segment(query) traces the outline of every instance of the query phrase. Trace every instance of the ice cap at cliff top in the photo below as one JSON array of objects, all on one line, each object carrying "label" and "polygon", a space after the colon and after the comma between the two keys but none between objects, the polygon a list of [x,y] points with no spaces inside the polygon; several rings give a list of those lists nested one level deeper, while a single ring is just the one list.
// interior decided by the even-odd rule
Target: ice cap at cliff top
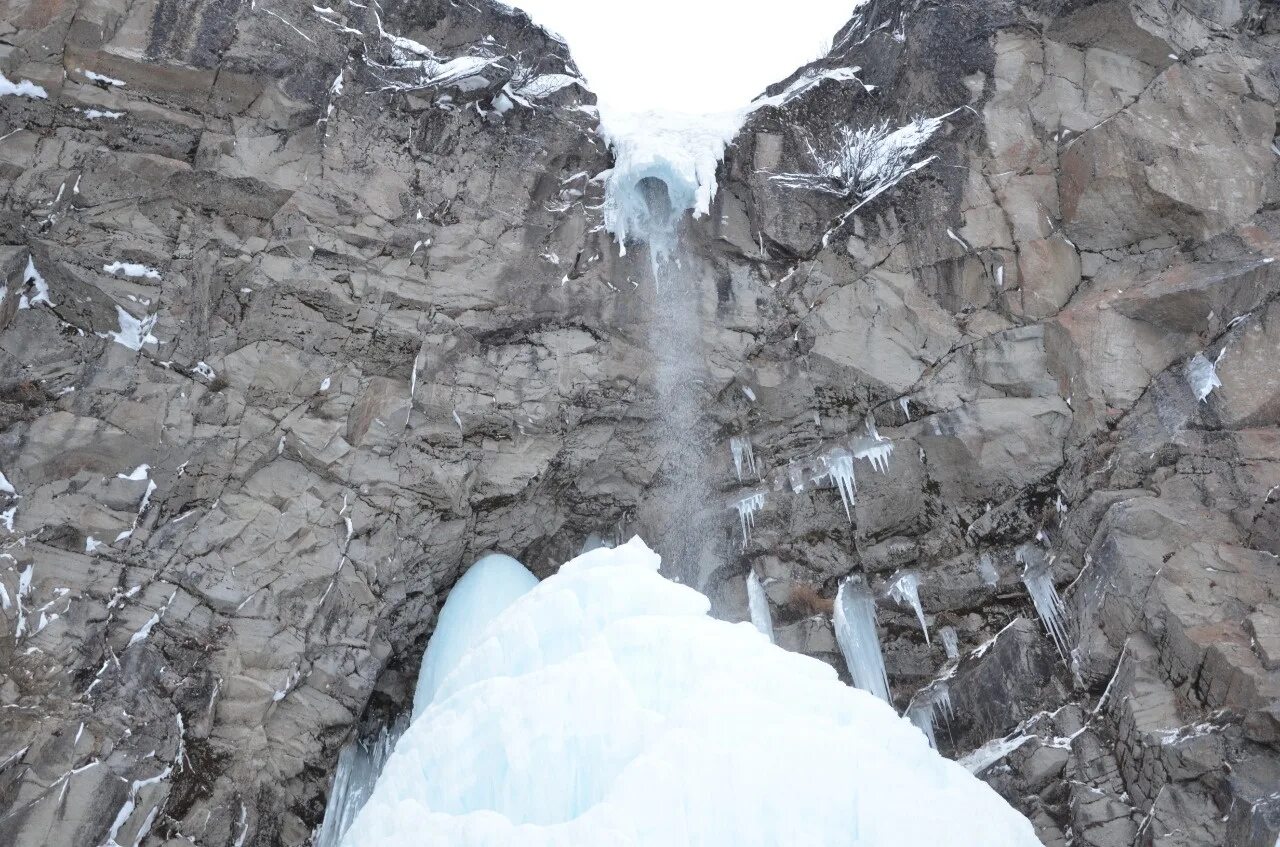
[{"label": "ice cap at cliff top", "polygon": [[[708,617],[709,602],[701,593],[659,575],[659,557],[637,538],[615,549],[597,549],[576,558],[503,609],[443,673],[434,698],[401,739],[363,810],[342,842],[347,847],[416,847],[427,844],[491,847],[728,847],[857,844],[861,847],[1037,847],[1030,823],[966,770],[932,751],[920,731],[877,697],[842,684],[827,664],[774,646],[749,623],[729,623]],[[512,574],[492,571],[501,582]]]},{"label": "ice cap at cliff top", "polygon": [[[736,0],[648,0],[644,4],[591,0],[521,0],[518,4],[538,23],[563,37],[600,104],[600,129],[613,151],[615,164],[607,179],[604,222],[625,253],[628,237],[640,237],[657,255],[669,252],[670,224],[688,209],[697,217],[707,213],[717,189],[715,171],[726,146],[742,125],[753,101],[770,85],[791,75],[797,68],[825,54],[832,36],[866,0],[790,0],[782,14],[775,3],[741,3]],[[655,215],[638,186],[646,178],[662,180],[675,216]]]},{"label": "ice cap at cliff top", "polygon": [[679,112],[702,114],[739,110],[769,86],[825,52],[831,38],[866,0],[790,0],[785,4],[720,0],[514,0],[533,20],[562,37],[602,105],[610,110]]}]

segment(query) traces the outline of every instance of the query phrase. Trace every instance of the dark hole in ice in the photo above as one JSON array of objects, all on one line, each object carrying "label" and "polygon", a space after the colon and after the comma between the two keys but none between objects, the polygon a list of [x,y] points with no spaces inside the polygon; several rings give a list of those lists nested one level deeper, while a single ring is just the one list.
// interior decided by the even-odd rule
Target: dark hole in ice
[{"label": "dark hole in ice", "polygon": [[636,186],[644,200],[651,217],[656,220],[666,220],[672,216],[672,207],[668,187],[665,181],[659,178],[651,176],[646,176],[639,180]]}]

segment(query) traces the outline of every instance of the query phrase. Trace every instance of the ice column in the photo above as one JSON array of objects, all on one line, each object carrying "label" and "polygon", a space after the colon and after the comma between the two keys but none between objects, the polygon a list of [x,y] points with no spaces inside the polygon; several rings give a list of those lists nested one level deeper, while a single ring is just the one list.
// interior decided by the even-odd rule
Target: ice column
[{"label": "ice column", "polygon": [[748,573],[746,581],[749,613],[753,625],[773,643],[774,639],[774,633],[772,619],[768,600],[761,583],[753,570]]},{"label": "ice column", "polygon": [[414,698],[412,717],[416,719],[433,699],[437,689],[462,656],[477,643],[487,625],[512,603],[533,588],[539,581],[519,561],[503,554],[489,554],[477,561],[460,579],[449,594],[436,622],[436,629],[425,651]]},{"label": "ice column", "polygon": [[890,702],[889,686],[879,639],[875,623],[875,600],[860,575],[853,575],[840,584],[834,610],[834,628],[838,644],[844,657],[851,676],[856,686]]},{"label": "ice column", "polygon": [[332,788],[329,795],[322,824],[314,843],[316,847],[338,847],[340,840],[368,799],[383,768],[408,724],[407,716],[403,717],[390,726],[381,723],[372,734],[352,739],[340,752]]}]

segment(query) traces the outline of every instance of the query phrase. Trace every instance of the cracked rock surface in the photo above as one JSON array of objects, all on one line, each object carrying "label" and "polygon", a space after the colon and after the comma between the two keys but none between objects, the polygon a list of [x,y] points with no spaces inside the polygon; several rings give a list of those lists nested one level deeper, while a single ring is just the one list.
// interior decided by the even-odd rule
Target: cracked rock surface
[{"label": "cracked rock surface", "polygon": [[[544,576],[593,537],[662,536],[673,519],[695,520],[709,539],[696,577],[723,617],[745,620],[748,569],[765,582],[780,644],[843,667],[829,621],[838,581],[856,571],[877,591],[879,628],[896,707],[941,679],[952,708],[935,716],[938,747],[971,765],[1033,821],[1045,845],[1273,847],[1280,832],[1280,149],[1280,9],[1260,0],[876,0],[863,6],[825,57],[797,74],[845,69],[755,112],[726,152],[712,213],[683,227],[706,368],[698,392],[714,492],[696,516],[662,508],[680,451],[662,443],[652,341],[661,334],[644,250],[621,254],[601,224],[602,173],[611,165],[593,104],[565,46],[515,11],[479,0],[359,3],[0,0],[0,71],[18,92],[0,97],[0,844],[301,846],[319,825],[337,753],[365,715],[405,709],[436,609],[462,568],[489,549],[511,553]],[[933,160],[880,195],[860,199],[788,183],[844,127],[900,126],[919,116],[943,118],[919,156]],[[832,448],[867,441],[869,420],[892,448],[887,467],[859,458],[849,514],[820,461]],[[916,574],[928,633],[887,587],[904,570]],[[1062,644],[1045,632],[1029,584],[1060,598]],[[766,496],[745,544],[732,504],[753,491]],[[739,477],[728,445],[749,437],[756,467]]]}]

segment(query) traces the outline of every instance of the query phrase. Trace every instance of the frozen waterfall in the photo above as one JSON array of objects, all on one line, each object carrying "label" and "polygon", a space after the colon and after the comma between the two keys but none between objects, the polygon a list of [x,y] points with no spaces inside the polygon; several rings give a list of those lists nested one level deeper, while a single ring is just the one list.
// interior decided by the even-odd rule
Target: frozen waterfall
[{"label": "frozen waterfall", "polygon": [[489,554],[477,561],[459,580],[449,595],[439,615],[434,633],[425,652],[414,696],[413,719],[417,719],[431,702],[445,676],[456,667],[464,655],[475,646],[486,626],[516,600],[534,587],[538,581],[520,562],[503,554]]},{"label": "frozen waterfall", "polygon": [[[659,558],[637,538],[616,549],[596,549],[573,560],[495,615],[479,631],[463,616],[442,616],[433,641],[468,646],[439,677],[435,696],[400,739],[370,798],[341,843],[347,847],[417,847],[422,844],[518,847],[754,847],[858,843],[862,847],[936,847],[941,844],[1023,847],[1038,846],[1031,824],[962,767],[935,754],[919,731],[879,699],[840,683],[828,665],[775,647],[748,623],[732,624],[710,618],[705,596],[658,574]],[[473,570],[476,594],[509,589],[508,573]]]},{"label": "frozen waterfall", "polygon": [[391,725],[381,724],[364,737],[356,737],[340,751],[339,757],[322,824],[314,843],[315,847],[338,847],[341,839],[366,802],[386,762],[408,723],[407,716]]}]

